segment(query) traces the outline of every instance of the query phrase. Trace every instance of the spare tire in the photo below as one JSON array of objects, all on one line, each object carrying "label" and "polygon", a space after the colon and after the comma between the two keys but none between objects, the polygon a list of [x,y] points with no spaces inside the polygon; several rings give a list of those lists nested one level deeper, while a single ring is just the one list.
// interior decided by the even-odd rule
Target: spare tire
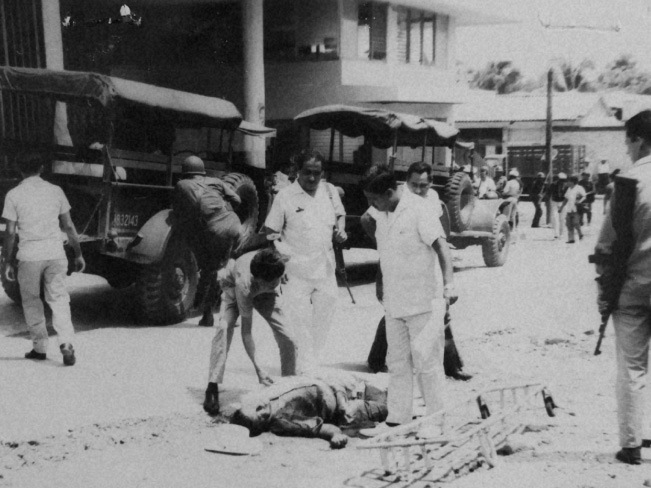
[{"label": "spare tire", "polygon": [[445,202],[448,208],[451,230],[455,232],[461,232],[468,229],[470,224],[470,220],[475,201],[475,195],[471,180],[467,174],[463,172],[456,172],[448,181],[445,188]]},{"label": "spare tire", "polygon": [[233,257],[239,256],[248,248],[254,246],[259,212],[259,201],[257,191],[253,182],[248,176],[238,173],[231,173],[222,176],[222,180],[232,188],[240,197],[241,203],[235,211],[239,218],[242,226],[239,244],[233,251]]}]

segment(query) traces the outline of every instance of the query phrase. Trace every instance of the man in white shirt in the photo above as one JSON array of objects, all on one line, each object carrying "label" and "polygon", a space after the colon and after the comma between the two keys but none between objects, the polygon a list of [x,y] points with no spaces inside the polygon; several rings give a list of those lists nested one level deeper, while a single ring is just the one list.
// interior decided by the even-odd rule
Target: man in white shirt
[{"label": "man in white shirt", "polygon": [[[61,229],[66,233],[75,255],[75,271],[82,272],[85,266],[76,230],[69,213],[71,208],[62,189],[45,181],[40,176],[44,164],[40,154],[27,154],[20,157],[18,162],[23,179],[21,183],[7,193],[2,216],[6,223],[5,242],[2,251],[2,273],[10,282],[17,278],[20,288],[23,311],[34,349],[24,355],[26,359],[43,360],[47,359],[48,337],[44,308],[41,298],[41,283],[44,288],[45,299],[52,312],[52,324],[57,333],[64,364],[71,367],[76,361],[72,340],[74,333],[65,278],[69,265],[63,245]],[[14,250],[16,234],[19,238],[17,258],[17,274],[11,262]]]},{"label": "man in white shirt", "polygon": [[274,382],[267,372],[259,366],[256,357],[256,349],[252,333],[253,309],[257,310],[270,326],[279,349],[282,376],[291,376],[296,374],[296,345],[293,334],[287,323],[284,304],[279,292],[280,281],[285,272],[285,258],[272,248],[247,253],[235,260],[231,259],[226,266],[219,271],[219,283],[223,292],[221,304],[220,319],[212,342],[209,371],[209,379],[204,402],[204,410],[212,415],[219,413],[219,394],[218,387],[223,381],[227,357],[238,317],[241,316],[242,338],[245,350],[251,361],[261,384],[268,386]]},{"label": "man in white shirt", "polygon": [[[393,173],[385,166],[374,166],[367,173],[361,183],[369,203],[378,210],[375,233],[383,277],[388,349],[387,362],[390,379],[388,395],[388,421],[372,430],[363,431],[364,435],[376,435],[390,427],[410,422],[412,418],[414,370],[420,384],[428,415],[443,409],[445,382],[443,366],[444,332],[443,321],[445,302],[454,303],[457,297],[453,282],[453,266],[442,226],[426,201],[403,187],[398,187]],[[444,284],[443,299],[437,299],[435,269],[437,257],[442,270]]]},{"label": "man in white shirt", "polygon": [[484,166],[480,168],[479,172],[479,176],[473,183],[473,187],[475,188],[478,199],[494,199],[498,197],[496,190],[496,186],[494,181],[488,174],[488,168]]},{"label": "man in white shirt", "polygon": [[584,188],[578,184],[578,177],[574,175],[569,177],[569,188],[565,191],[564,200],[557,212],[562,213],[565,208],[566,212],[566,223],[568,231],[568,239],[567,243],[575,243],[574,236],[574,231],[576,230],[580,239],[583,239],[583,235],[581,231],[581,217],[579,213],[578,205],[586,198],[586,193]]},{"label": "man in white shirt", "polygon": [[311,369],[319,363],[321,351],[325,345],[335,309],[338,291],[335,273],[336,266],[333,248],[333,239],[339,244],[347,239],[345,228],[345,211],[337,190],[330,184],[322,181],[324,157],[318,152],[305,150],[293,158],[298,171],[296,181],[278,192],[265,222],[268,238],[274,240],[277,250],[290,258],[286,265],[288,281],[282,288],[290,306],[288,310],[297,335],[299,370]]},{"label": "man in white shirt", "polygon": [[[424,198],[431,206],[432,212],[439,220],[444,212],[437,192],[431,187],[432,181],[431,173],[433,168],[426,162],[415,162],[410,165],[407,172],[405,185],[412,193]],[[446,375],[455,379],[466,381],[473,377],[463,371],[463,363],[455,343],[451,326],[451,317],[448,306],[444,320],[445,330],[444,369]],[[383,319],[378,326],[375,339],[369,354],[369,365],[373,371],[380,371],[384,366],[385,349],[386,345],[385,319]],[[380,212],[372,205],[361,218],[361,223],[365,231],[371,238],[375,240],[376,218]],[[441,273],[437,267],[436,271],[437,287],[441,287],[442,281]],[[378,274],[378,297],[381,302],[381,269]]]}]

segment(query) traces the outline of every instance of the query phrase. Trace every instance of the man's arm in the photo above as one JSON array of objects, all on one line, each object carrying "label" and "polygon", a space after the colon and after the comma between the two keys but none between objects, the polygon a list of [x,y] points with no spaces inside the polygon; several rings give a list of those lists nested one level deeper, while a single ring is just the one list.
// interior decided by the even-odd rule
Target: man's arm
[{"label": "man's arm", "polygon": [[4,243],[2,250],[2,257],[1,261],[2,265],[2,273],[8,281],[15,281],[16,275],[14,267],[11,261],[14,251],[16,231],[16,221],[5,219],[6,225]]},{"label": "man's arm", "polygon": [[245,350],[253,365],[258,377],[259,382],[265,386],[269,386],[273,384],[273,380],[258,364],[256,358],[256,348],[252,333],[252,315],[250,316],[241,316],[242,339]]},{"label": "man's arm", "polygon": [[222,187],[225,200],[231,203],[232,207],[235,208],[239,207],[241,204],[241,199],[239,195],[233,190],[231,186],[226,184],[222,181]]},{"label": "man's arm", "polygon": [[82,255],[78,234],[68,211],[64,213],[59,215],[60,227],[68,235],[68,241],[73,248],[74,254],[75,271],[82,272],[85,268],[85,261]]},{"label": "man's arm", "polygon": [[440,266],[443,274],[444,290],[443,296],[451,305],[457,301],[458,297],[454,284],[453,267],[452,258],[446,238],[440,237],[433,242],[432,247],[437,254]]},{"label": "man's arm", "polygon": [[368,236],[375,242],[376,222],[372,215],[371,215],[368,210],[360,217],[360,223],[363,229]]},{"label": "man's arm", "polygon": [[318,438],[326,440],[330,443],[330,447],[334,449],[338,449],[343,448],[347,445],[348,437],[342,432],[340,428],[332,424],[324,423],[321,427],[317,435]]}]

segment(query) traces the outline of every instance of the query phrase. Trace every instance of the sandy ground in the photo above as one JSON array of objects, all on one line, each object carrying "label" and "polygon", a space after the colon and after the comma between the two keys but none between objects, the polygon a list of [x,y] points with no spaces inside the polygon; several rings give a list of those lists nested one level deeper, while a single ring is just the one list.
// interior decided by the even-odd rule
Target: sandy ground
[{"label": "sandy ground", "polygon": [[[212,330],[196,326],[198,318],[170,327],[140,327],[131,320],[131,292],[111,290],[102,278],[77,274],[69,279],[79,363],[72,368],[63,368],[55,339],[51,341],[47,362],[34,362],[21,359],[29,347],[20,309],[0,294],[0,486],[25,487],[213,487],[331,487],[438,486],[427,478],[410,483],[382,480],[378,453],[354,448],[361,440],[352,438],[348,448],[333,452],[323,440],[282,438],[267,434],[261,436],[264,447],[260,455],[240,457],[208,453],[203,448],[215,438],[218,420],[206,416],[201,409]],[[526,417],[532,431],[511,440],[516,453],[501,457],[497,468],[484,467],[443,484],[452,487],[558,487],[567,488],[651,486],[651,455],[643,451],[644,465],[633,468],[613,460],[617,445],[614,393],[614,344],[611,330],[605,339],[602,356],[592,356],[599,320],[595,304],[594,271],[587,262],[601,218],[598,200],[594,221],[584,240],[573,245],[552,240],[551,229],[529,229],[533,207],[528,203],[522,203],[523,225],[505,267],[485,269],[479,246],[456,252],[456,280],[461,298],[453,308],[454,332],[468,372],[475,375],[469,383],[447,381],[449,404],[470,398],[482,389],[522,382],[539,382],[548,386],[559,408],[555,418],[547,417],[541,403]],[[365,372],[365,360],[382,309],[374,297],[374,284],[359,281],[352,287],[357,304],[353,305],[344,287],[340,289],[340,302],[326,352],[330,360],[323,366]],[[240,341],[236,340],[228,363],[224,399],[227,404],[236,401],[242,393],[259,387]],[[279,374],[277,350],[268,327],[256,316],[253,329],[262,363],[275,375]],[[350,252],[349,261],[374,259],[373,252]]]}]

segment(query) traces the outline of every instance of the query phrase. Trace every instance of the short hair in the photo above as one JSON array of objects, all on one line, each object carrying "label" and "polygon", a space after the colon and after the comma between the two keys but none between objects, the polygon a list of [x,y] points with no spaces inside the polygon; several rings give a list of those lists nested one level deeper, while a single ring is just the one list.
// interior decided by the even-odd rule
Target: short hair
[{"label": "short hair", "polygon": [[420,175],[423,173],[427,173],[428,179],[431,179],[432,167],[431,165],[425,162],[413,162],[409,167],[407,171],[406,179],[409,179],[412,174],[416,174]]},{"label": "short hair", "polygon": [[625,124],[626,135],[629,139],[633,140],[641,137],[646,143],[651,143],[651,110],[644,110],[627,120]]},{"label": "short hair", "polygon": [[31,175],[38,173],[41,168],[47,160],[47,156],[44,153],[35,151],[27,151],[17,155],[16,160],[16,165],[21,173]]},{"label": "short hair", "polygon": [[578,176],[574,175],[570,175],[572,176],[569,176],[568,181],[574,183],[578,183],[579,179]]},{"label": "short hair", "polygon": [[395,190],[397,189],[397,183],[394,172],[385,164],[372,165],[365,173],[360,181],[360,185],[364,191],[375,194],[381,195],[390,189]]},{"label": "short hair", "polygon": [[288,259],[273,248],[267,248],[258,252],[253,258],[250,264],[250,271],[253,277],[256,277],[269,282],[279,278],[285,273],[285,264]]},{"label": "short hair", "polygon": [[310,149],[304,149],[295,154],[293,160],[294,164],[298,170],[302,169],[305,163],[313,159],[318,162],[321,162],[323,168],[324,158],[323,154],[316,150]]}]

